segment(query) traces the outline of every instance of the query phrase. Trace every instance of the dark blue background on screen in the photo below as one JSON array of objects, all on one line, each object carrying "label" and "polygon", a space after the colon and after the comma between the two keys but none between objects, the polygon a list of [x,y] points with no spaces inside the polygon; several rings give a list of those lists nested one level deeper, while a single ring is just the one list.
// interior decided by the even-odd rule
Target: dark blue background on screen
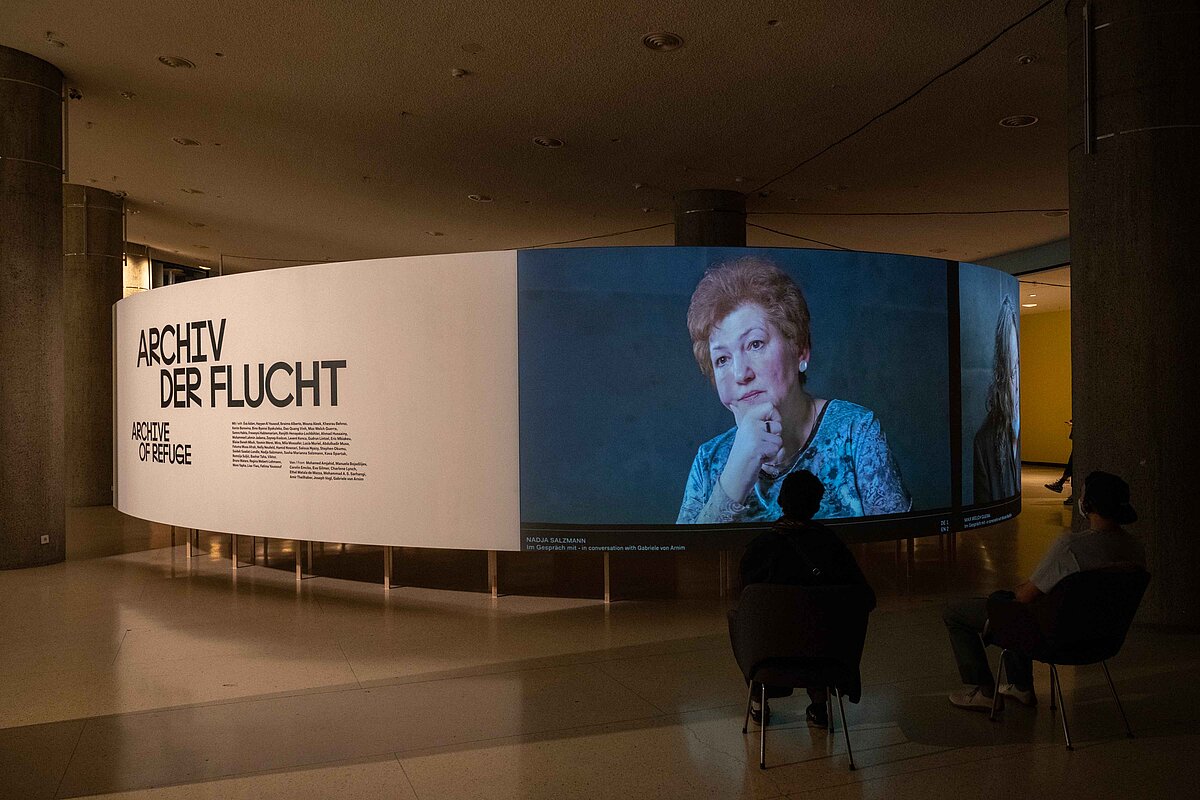
[{"label": "dark blue background on screen", "polygon": [[699,444],[733,427],[733,417],[694,362],[685,315],[695,286],[708,266],[749,254],[769,259],[794,278],[803,290],[811,312],[812,353],[807,388],[815,396],[850,400],[876,412],[918,511],[951,506],[950,471],[946,261],[907,256],[818,250],[666,247],[525,250],[518,253],[518,316],[521,518],[524,523],[595,524],[674,524],[686,478]]}]

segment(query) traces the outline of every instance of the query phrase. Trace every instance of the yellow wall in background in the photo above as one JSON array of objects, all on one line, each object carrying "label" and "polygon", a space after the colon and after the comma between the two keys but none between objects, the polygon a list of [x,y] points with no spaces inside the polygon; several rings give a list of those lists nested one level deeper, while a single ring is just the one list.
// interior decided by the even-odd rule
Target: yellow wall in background
[{"label": "yellow wall in background", "polygon": [[1021,455],[1023,461],[1065,464],[1072,446],[1067,437],[1069,429],[1065,421],[1071,418],[1070,312],[1063,311],[1021,316],[1020,356],[1021,372]]}]

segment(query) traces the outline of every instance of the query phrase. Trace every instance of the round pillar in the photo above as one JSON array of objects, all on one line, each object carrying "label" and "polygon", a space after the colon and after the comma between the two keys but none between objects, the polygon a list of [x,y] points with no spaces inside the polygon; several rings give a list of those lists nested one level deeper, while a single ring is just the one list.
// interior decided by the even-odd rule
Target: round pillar
[{"label": "round pillar", "polygon": [[27,54],[0,45],[0,259],[0,435],[0,569],[34,566],[62,561],[65,556],[62,201],[61,73],[56,67]]},{"label": "round pillar", "polygon": [[1146,543],[1152,581],[1139,618],[1152,624],[1200,630],[1200,542],[1188,502],[1200,484],[1200,427],[1197,423],[1197,366],[1200,349],[1200,318],[1194,300],[1200,293],[1200,194],[1195,183],[1200,172],[1200,96],[1194,90],[1194,76],[1200,73],[1200,11],[1193,0],[1070,0],[1067,6],[1072,286],[1072,340],[1075,485],[1094,469],[1118,473],[1130,483],[1140,520],[1131,527]]},{"label": "round pillar", "polygon": [[69,184],[63,186],[64,333],[66,476],[66,505],[72,507],[112,504],[113,453],[112,305],[122,298],[124,201],[119,195],[93,187]]},{"label": "round pillar", "polygon": [[746,246],[746,212],[745,195],[739,192],[724,190],[688,190],[674,194],[675,245],[680,246],[719,246],[742,247]]}]

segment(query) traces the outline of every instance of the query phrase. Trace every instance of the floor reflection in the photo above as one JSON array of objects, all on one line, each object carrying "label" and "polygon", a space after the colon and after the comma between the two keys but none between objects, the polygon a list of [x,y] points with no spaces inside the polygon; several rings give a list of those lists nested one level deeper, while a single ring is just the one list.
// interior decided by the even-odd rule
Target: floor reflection
[{"label": "floor reflection", "polygon": [[[683,562],[670,580],[673,596],[605,603],[590,598],[537,596],[540,577],[525,576],[532,592],[492,598],[486,589],[486,558],[446,554],[430,574],[437,585],[472,587],[472,592],[399,585],[385,594],[379,548],[328,546],[314,556],[321,577],[295,582],[293,543],[260,541],[240,545],[241,569],[231,570],[228,536],[202,535],[200,553],[187,560],[181,534],[171,549],[169,527],[128,520],[99,509],[72,512],[68,563],[0,574],[0,798],[76,797],[169,798],[399,797],[441,798],[880,797],[958,798],[965,794],[1078,797],[1190,794],[1190,765],[1200,753],[1200,731],[1191,711],[1200,706],[1200,639],[1136,627],[1112,668],[1138,738],[1127,741],[1099,668],[1062,669],[1076,751],[1065,752],[1057,722],[1047,709],[1010,708],[1001,723],[950,707],[944,695],[958,681],[939,614],[946,598],[1011,586],[1028,576],[1050,541],[1070,524],[1070,509],[1043,486],[1057,471],[1025,468],[1022,515],[995,527],[959,535],[956,559],[936,536],[915,541],[912,551],[888,542],[853,547],[880,596],[864,655],[864,702],[848,708],[859,771],[846,771],[841,740],[806,727],[800,700],[779,702],[769,732],[772,769],[757,769],[757,736],[740,734],[745,689],[728,649],[715,559]],[[564,567],[566,577],[592,569],[581,561]],[[1047,694],[1047,675],[1037,671],[1038,692]],[[642,574],[628,586],[653,583]]]}]

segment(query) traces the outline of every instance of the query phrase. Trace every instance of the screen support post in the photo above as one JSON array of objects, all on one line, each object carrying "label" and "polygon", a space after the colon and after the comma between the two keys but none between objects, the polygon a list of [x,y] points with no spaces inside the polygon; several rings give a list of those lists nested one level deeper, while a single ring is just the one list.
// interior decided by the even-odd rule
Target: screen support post
[{"label": "screen support post", "polygon": [[611,603],[610,558],[610,553],[606,550],[603,554],[604,595],[604,603],[607,605]]}]

